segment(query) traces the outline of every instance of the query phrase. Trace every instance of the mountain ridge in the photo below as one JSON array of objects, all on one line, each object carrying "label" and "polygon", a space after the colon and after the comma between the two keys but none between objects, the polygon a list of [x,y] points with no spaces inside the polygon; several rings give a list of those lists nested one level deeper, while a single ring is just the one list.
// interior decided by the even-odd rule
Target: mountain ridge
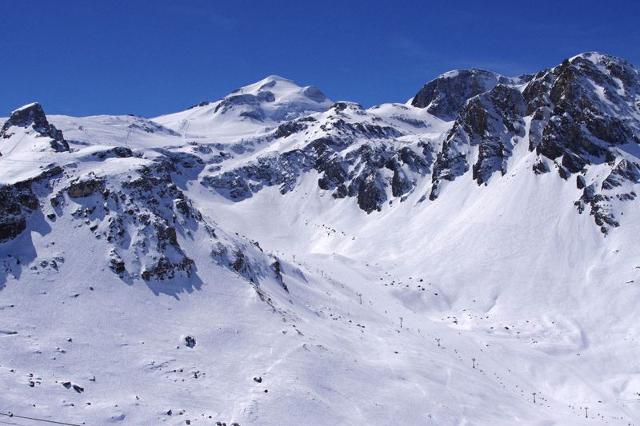
[{"label": "mountain ridge", "polygon": [[217,100],[161,117],[47,115],[37,102],[12,112],[0,133],[0,404],[21,415],[73,423],[185,424],[430,424],[529,425],[636,424],[640,419],[637,397],[640,377],[636,372],[640,334],[633,314],[640,299],[637,192],[640,188],[640,77],[634,66],[614,57],[588,52],[565,60],[557,66],[519,78],[459,72],[440,76],[417,91],[419,105],[391,103],[366,108],[354,102],[329,100],[318,90],[273,75]]}]

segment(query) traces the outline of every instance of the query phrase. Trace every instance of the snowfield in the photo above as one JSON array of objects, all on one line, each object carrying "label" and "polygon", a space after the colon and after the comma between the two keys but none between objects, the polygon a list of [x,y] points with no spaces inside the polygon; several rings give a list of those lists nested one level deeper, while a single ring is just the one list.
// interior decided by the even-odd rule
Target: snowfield
[{"label": "snowfield", "polygon": [[68,117],[45,114],[38,103],[13,111],[0,135],[0,423],[30,425],[46,420],[64,424],[201,425],[637,425],[640,421],[640,326],[635,316],[640,302],[640,215],[635,193],[640,189],[640,76],[625,60],[586,52],[532,77],[508,78],[475,70],[449,72],[428,84],[407,104],[385,104],[367,109],[350,102],[333,103],[318,90],[274,75],[218,100],[154,119],[131,116]]}]

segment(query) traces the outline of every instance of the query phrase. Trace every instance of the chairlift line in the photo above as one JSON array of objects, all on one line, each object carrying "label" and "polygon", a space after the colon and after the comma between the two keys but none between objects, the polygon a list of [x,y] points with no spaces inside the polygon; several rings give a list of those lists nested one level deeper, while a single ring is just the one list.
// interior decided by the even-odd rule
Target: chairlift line
[{"label": "chairlift line", "polygon": [[10,412],[4,413],[6,412],[0,412],[0,415],[5,416],[11,418],[31,420],[36,421],[67,426],[83,426],[84,422],[81,424],[70,423],[44,419],[40,418],[25,416],[18,415]]}]

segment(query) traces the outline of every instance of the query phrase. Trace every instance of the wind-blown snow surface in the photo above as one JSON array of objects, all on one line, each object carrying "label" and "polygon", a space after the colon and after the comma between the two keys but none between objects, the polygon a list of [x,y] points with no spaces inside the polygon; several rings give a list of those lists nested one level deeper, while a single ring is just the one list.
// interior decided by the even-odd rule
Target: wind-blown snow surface
[{"label": "wind-blown snow surface", "polygon": [[[640,221],[636,202],[611,200],[622,225],[603,232],[588,213],[580,214],[574,204],[584,192],[558,173],[532,173],[541,156],[527,144],[532,117],[523,118],[525,132],[516,136],[512,154],[504,159],[507,172],[480,186],[469,171],[450,181],[435,200],[430,200],[430,167],[373,169],[382,180],[403,176],[400,195],[383,186],[387,198],[367,214],[367,193],[344,197],[318,185],[330,168],[284,163],[285,177],[252,172],[252,163],[288,151],[307,154],[308,141],[340,137],[349,142],[339,148],[354,177],[377,157],[362,148],[379,149],[388,165],[404,147],[434,160],[454,125],[414,106],[389,104],[366,110],[352,103],[331,104],[317,89],[301,88],[280,77],[270,77],[218,101],[151,121],[137,117],[47,117],[63,133],[69,149],[53,150],[52,139],[31,127],[9,127],[0,143],[1,181],[10,186],[29,178],[39,207],[28,209],[25,229],[0,245],[0,412],[78,424],[187,424],[292,425],[296,424],[501,425],[637,424],[640,417],[640,330],[635,314],[640,298],[640,249],[637,243]],[[255,179],[236,200],[211,178],[227,172]],[[596,163],[585,173],[587,181],[606,178],[608,165]],[[471,147],[469,164],[479,155]],[[42,172],[54,177],[42,184]],[[14,416],[15,424],[31,424]],[[625,158],[638,161],[632,150]],[[251,96],[226,102],[231,96]]]}]

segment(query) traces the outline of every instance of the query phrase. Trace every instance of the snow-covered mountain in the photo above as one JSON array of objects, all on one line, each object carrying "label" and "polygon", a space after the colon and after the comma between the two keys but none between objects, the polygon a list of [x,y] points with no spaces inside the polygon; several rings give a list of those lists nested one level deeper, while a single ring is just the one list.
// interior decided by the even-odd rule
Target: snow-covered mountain
[{"label": "snow-covered mountain", "polygon": [[279,123],[328,109],[332,103],[320,90],[312,86],[301,87],[290,80],[273,75],[255,83],[236,90],[218,101],[210,102],[201,102],[185,111],[158,117],[154,121],[190,137],[207,138],[215,137],[236,140],[241,136],[261,133]]},{"label": "snow-covered mountain", "polygon": [[27,417],[77,424],[366,424],[503,425],[636,424],[640,419],[640,332],[634,314],[640,301],[640,249],[635,238],[640,229],[640,74],[624,59],[586,52],[535,74],[510,78],[482,70],[453,70],[427,83],[405,104],[385,104],[366,109],[354,102],[332,102],[318,89],[273,76],[184,111],[150,119],[135,116],[49,117],[37,102],[17,109],[3,122],[0,144],[0,408],[19,424]]}]

